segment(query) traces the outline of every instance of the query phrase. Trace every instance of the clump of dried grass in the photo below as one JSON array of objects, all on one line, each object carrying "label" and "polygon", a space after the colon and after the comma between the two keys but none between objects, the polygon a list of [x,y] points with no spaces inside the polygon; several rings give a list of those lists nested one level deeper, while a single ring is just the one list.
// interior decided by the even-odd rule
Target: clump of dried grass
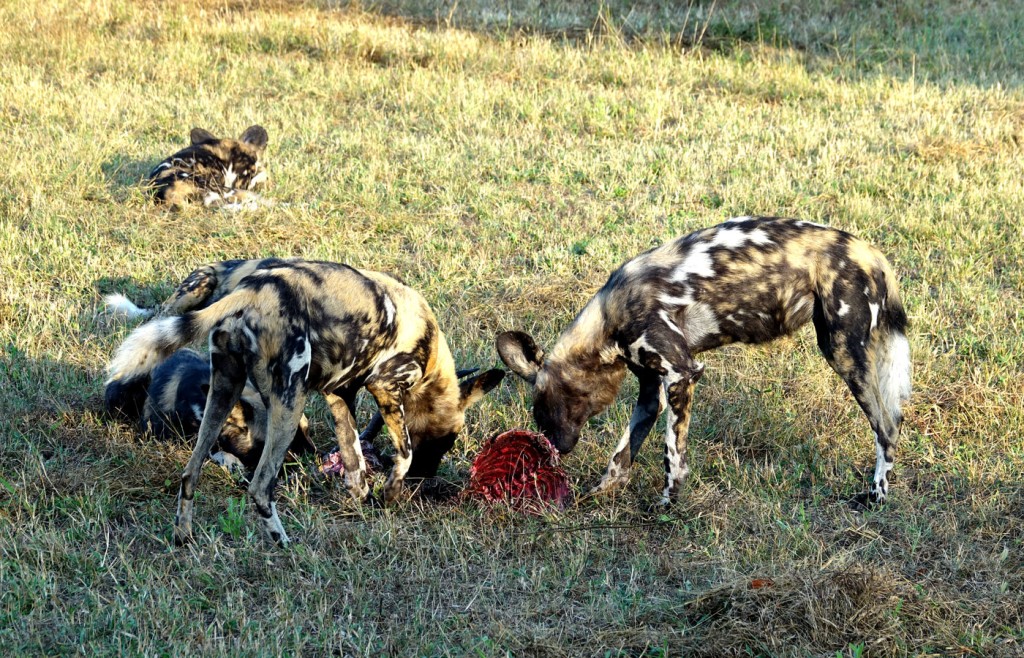
[{"label": "clump of dried grass", "polygon": [[882,653],[891,653],[901,645],[901,639],[907,632],[941,624],[944,610],[925,605],[916,594],[912,584],[897,574],[878,566],[852,564],[842,568],[817,569],[809,567],[787,571],[769,578],[755,578],[739,580],[708,590],[689,602],[687,606],[695,622],[702,620],[709,625],[706,637],[711,641],[695,648],[701,655],[746,655],[752,647],[778,656],[796,647],[814,647],[824,651],[841,649],[851,645],[862,644]]}]

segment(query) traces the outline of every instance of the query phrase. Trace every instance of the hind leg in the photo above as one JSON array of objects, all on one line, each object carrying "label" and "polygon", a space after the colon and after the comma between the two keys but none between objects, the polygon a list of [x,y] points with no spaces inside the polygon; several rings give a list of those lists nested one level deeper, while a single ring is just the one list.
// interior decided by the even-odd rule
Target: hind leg
[{"label": "hind leg", "polygon": [[260,363],[251,369],[255,386],[267,399],[267,431],[265,445],[248,491],[261,522],[261,529],[265,537],[278,545],[287,546],[289,539],[278,517],[274,495],[278,475],[298,428],[303,415],[307,391],[306,381],[312,357],[311,343],[303,327],[292,327],[281,343],[281,351],[267,350],[262,353]]},{"label": "hind leg", "polygon": [[271,394],[268,409],[268,424],[267,441],[249,488],[248,492],[261,522],[261,528],[266,538],[284,548],[290,541],[280,521],[274,500],[274,491],[279,473],[304,410],[305,392],[300,390],[285,396]]},{"label": "hind leg", "polygon": [[219,435],[223,425],[240,396],[246,381],[245,366],[242,358],[238,355],[214,351],[211,355],[211,376],[210,389],[196,445],[181,477],[173,534],[175,543],[180,545],[190,540],[192,535],[193,498],[200,471]]},{"label": "hind leg", "polygon": [[898,412],[885,400],[879,385],[879,361],[882,355],[879,346],[879,336],[882,332],[873,327],[869,320],[858,322],[854,312],[849,312],[846,317],[834,317],[830,323],[816,306],[814,319],[820,349],[831,367],[843,379],[866,416],[874,433],[876,462],[869,494],[869,502],[884,503],[888,493],[888,473],[894,468],[895,450],[901,419]]}]

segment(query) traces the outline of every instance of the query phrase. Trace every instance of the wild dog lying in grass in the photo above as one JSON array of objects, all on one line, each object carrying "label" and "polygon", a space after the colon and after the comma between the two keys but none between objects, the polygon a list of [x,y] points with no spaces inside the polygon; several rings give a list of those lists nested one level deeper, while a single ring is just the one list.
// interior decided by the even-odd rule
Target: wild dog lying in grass
[{"label": "wild dog lying in grass", "polygon": [[[198,433],[207,401],[210,379],[210,360],[191,349],[180,349],[154,369],[148,378],[136,379],[129,385],[119,380],[109,381],[105,388],[105,401],[108,411],[113,415],[140,422],[142,428],[160,439],[194,436]],[[212,450],[211,459],[229,470],[251,476],[260,459],[266,440],[267,413],[261,395],[247,382],[237,403],[233,406]],[[308,421],[303,415],[290,446],[290,451],[298,455],[314,452],[316,447],[308,439]]]},{"label": "wild dog lying in grass", "polygon": [[[266,402],[268,419],[265,453],[248,488],[265,535],[281,545],[289,542],[272,500],[277,474],[302,414],[308,392],[321,391],[333,414],[349,492],[359,501],[369,493],[353,415],[356,392],[364,385],[375,399],[395,445],[394,465],[384,488],[385,502],[398,498],[415,449],[435,444],[450,447],[465,424],[464,411],[500,382],[504,371],[493,369],[459,384],[450,350],[429,306],[419,294],[388,275],[325,262],[269,259],[262,261],[231,261],[202,268],[187,279],[166,308],[193,307],[181,316],[157,318],[136,329],[121,345],[108,368],[110,380],[129,382],[147,375],[179,347],[208,335],[212,367],[211,387],[196,446],[182,476],[174,533],[177,543],[190,539],[194,492],[202,463],[248,379]],[[214,284],[209,295],[196,294],[203,281]]]},{"label": "wild dog lying in grass", "polygon": [[191,144],[158,164],[149,175],[150,184],[154,187],[156,200],[178,207],[200,201],[207,207],[216,206],[231,209],[250,209],[260,205],[260,199],[253,192],[266,181],[267,175],[260,160],[268,140],[267,130],[257,124],[246,129],[239,139],[219,138],[200,128],[193,128],[190,135]]},{"label": "wild dog lying in grass", "polygon": [[497,349],[506,366],[533,385],[535,422],[563,454],[573,450],[585,422],[612,403],[628,368],[639,378],[640,391],[634,413],[594,493],[625,484],[633,460],[660,413],[668,406],[664,464],[666,472],[662,505],[675,500],[687,474],[686,443],[693,391],[705,367],[693,358],[699,353],[733,342],[760,343],[788,334],[812,320],[823,357],[847,384],[875,431],[877,460],[869,500],[884,501],[901,421],[901,403],[910,396],[911,367],[906,315],[899,298],[897,280],[885,257],[874,247],[845,232],[812,223],[785,219],[741,217],[691,234],[641,254],[618,268],[559,338],[549,356],[524,332],[504,332],[497,337]]}]

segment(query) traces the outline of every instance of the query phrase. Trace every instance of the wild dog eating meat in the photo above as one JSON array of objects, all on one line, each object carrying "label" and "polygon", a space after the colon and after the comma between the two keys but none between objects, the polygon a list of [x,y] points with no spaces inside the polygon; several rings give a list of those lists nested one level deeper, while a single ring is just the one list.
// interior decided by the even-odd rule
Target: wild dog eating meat
[{"label": "wild dog eating meat", "polygon": [[394,465],[384,488],[385,502],[398,498],[417,447],[450,446],[465,424],[465,410],[500,382],[504,371],[494,369],[459,383],[448,345],[429,306],[418,293],[388,275],[329,262],[269,259],[261,261],[228,261],[201,268],[188,277],[164,308],[170,311],[188,309],[180,315],[156,318],[134,330],[119,348],[108,368],[109,380],[128,382],[145,376],[177,349],[207,335],[212,363],[210,390],[197,444],[181,478],[174,534],[179,543],[190,539],[193,501],[201,465],[248,379],[267,404],[266,448],[248,489],[266,537],[282,545],[289,542],[274,503],[274,488],[279,467],[298,425],[308,392],[321,391],[334,417],[348,490],[360,501],[370,493],[354,421],[355,394],[363,386],[373,395],[395,445]]},{"label": "wild dog eating meat", "polygon": [[885,501],[902,416],[901,405],[910,395],[911,376],[910,348],[905,334],[908,324],[893,270],[879,250],[848,233],[813,223],[786,219],[741,217],[691,234],[645,252],[616,269],[546,354],[525,332],[506,332],[497,336],[497,348],[504,364],[534,386],[534,421],[563,454],[572,450],[586,421],[612,404],[628,369],[639,379],[639,397],[631,420],[595,493],[623,485],[640,446],[663,410],[668,411],[664,450],[665,482],[661,502],[666,505],[676,498],[687,474],[686,441],[695,386],[705,367],[694,356],[731,342],[762,343],[793,332],[810,320],[816,329],[818,347],[831,367],[840,375],[866,415],[875,436],[876,462],[869,500]]}]

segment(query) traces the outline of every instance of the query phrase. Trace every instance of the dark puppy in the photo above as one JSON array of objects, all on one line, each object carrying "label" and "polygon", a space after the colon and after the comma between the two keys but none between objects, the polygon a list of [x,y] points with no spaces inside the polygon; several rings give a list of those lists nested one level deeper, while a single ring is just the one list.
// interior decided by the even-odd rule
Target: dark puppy
[{"label": "dark puppy", "polygon": [[[142,428],[163,439],[197,435],[202,421],[210,385],[210,360],[191,349],[181,349],[153,371],[141,419]],[[266,408],[258,392],[248,382],[238,402],[232,409],[219,435],[211,456],[214,461],[232,471],[243,471],[247,476],[251,476],[259,462],[266,440],[267,415]],[[303,414],[289,450],[294,455],[315,453],[315,447],[308,437],[308,421]]]},{"label": "dark puppy", "polygon": [[260,158],[269,139],[266,130],[257,124],[247,128],[239,139],[219,138],[200,128],[193,128],[191,132],[191,144],[158,164],[148,176],[156,199],[175,207],[199,202],[208,207],[214,206],[232,209],[250,209],[260,205],[260,199],[254,192],[266,181],[267,175]]},{"label": "dark puppy", "polygon": [[526,333],[510,331],[497,336],[497,349],[507,366],[534,386],[534,416],[538,426],[563,454],[572,450],[586,421],[612,403],[628,369],[639,378],[640,392],[633,416],[596,491],[623,485],[637,452],[663,410],[668,409],[664,459],[666,474],[662,503],[667,504],[677,496],[687,474],[686,441],[694,389],[705,368],[694,356],[732,342],[761,343],[792,333],[810,320],[825,359],[846,383],[868,419],[875,436],[876,466],[870,490],[871,501],[884,501],[902,417],[901,404],[910,395],[911,369],[906,317],[891,266],[876,248],[845,232],[808,222],[784,219],[741,217],[691,234],[641,254],[615,271],[546,355]]}]

